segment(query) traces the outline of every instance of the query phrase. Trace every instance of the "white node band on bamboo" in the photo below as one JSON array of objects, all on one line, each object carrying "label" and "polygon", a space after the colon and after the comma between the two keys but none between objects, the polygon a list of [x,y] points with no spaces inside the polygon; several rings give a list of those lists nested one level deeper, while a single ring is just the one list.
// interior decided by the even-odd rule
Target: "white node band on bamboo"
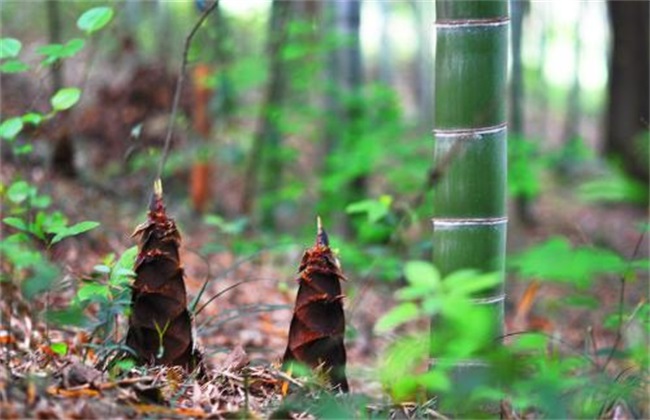
[{"label": "white node band on bamboo", "polygon": [[505,122],[494,126],[473,128],[451,129],[436,129],[432,130],[435,137],[438,138],[445,137],[468,138],[466,139],[480,140],[484,136],[497,134],[503,131],[507,131],[507,124]]},{"label": "white node band on bamboo", "polygon": [[507,25],[511,22],[509,17],[498,17],[500,18],[482,19],[468,19],[446,20],[442,20],[434,22],[435,28],[438,29],[459,29],[469,27],[493,27]]},{"label": "white node band on bamboo", "polygon": [[507,224],[508,220],[508,217],[494,217],[490,218],[451,218],[447,219],[441,218],[435,218],[431,219],[434,229],[444,229],[464,227],[485,226],[491,226]]}]

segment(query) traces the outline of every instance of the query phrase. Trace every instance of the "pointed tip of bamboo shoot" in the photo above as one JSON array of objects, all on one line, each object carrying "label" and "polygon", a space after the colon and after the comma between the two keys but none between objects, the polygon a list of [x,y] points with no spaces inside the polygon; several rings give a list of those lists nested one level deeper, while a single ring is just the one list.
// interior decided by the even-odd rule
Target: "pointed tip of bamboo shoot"
[{"label": "pointed tip of bamboo shoot", "polygon": [[320,216],[317,216],[317,239],[316,241],[317,245],[328,246],[329,246],[329,242],[327,234],[323,228],[322,223]]},{"label": "pointed tip of bamboo shoot", "polygon": [[162,183],[160,177],[154,181],[153,191],[154,190],[150,200],[149,209],[150,212],[160,212],[160,211],[164,212]]},{"label": "pointed tip of bamboo shoot", "polygon": [[154,181],[154,195],[157,197],[161,198],[163,194],[162,183],[161,179],[159,178]]}]

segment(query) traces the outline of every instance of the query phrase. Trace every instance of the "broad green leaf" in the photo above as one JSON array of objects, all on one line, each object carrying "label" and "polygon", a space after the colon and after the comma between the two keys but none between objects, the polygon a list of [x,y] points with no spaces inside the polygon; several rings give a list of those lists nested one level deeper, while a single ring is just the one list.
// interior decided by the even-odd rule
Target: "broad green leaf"
[{"label": "broad green leaf", "polygon": [[98,227],[100,223],[93,221],[84,221],[68,227],[59,230],[53,238],[50,243],[52,245],[68,237],[74,236],[88,231]]},{"label": "broad green leaf", "polygon": [[22,47],[22,43],[18,40],[13,38],[0,38],[0,59],[15,57],[20,53]]},{"label": "broad green leaf", "polygon": [[80,302],[87,301],[107,301],[110,295],[108,286],[106,285],[94,282],[86,282],[78,289],[77,293],[77,297]]},{"label": "broad green leaf", "polygon": [[46,55],[47,57],[46,61],[48,61],[51,63],[57,60],[61,56],[61,52],[63,48],[63,44],[48,44],[37,47],[35,51],[39,54]]},{"label": "broad green leaf", "polygon": [[74,38],[69,41],[61,47],[60,54],[61,58],[67,58],[72,57],[78,53],[84,47],[85,43],[84,39],[78,38]]},{"label": "broad green leaf", "polygon": [[100,265],[96,265],[93,267],[93,271],[102,274],[108,274],[111,272],[111,268],[108,266],[101,264]]},{"label": "broad green leaf", "polygon": [[509,266],[517,271],[524,278],[539,278],[554,281],[569,282],[581,287],[587,287],[596,275],[617,273],[622,274],[629,264],[617,254],[609,250],[593,247],[580,247],[572,248],[567,239],[560,237],[554,237],[523,252],[509,259]]},{"label": "broad green leaf", "polygon": [[409,286],[403,287],[396,291],[395,294],[396,299],[403,301],[406,300],[412,300],[434,296],[438,296],[434,293],[435,291],[428,285],[420,285],[416,286]]},{"label": "broad green leaf", "polygon": [[66,343],[60,342],[56,342],[58,343],[53,343],[50,345],[50,349],[55,353],[61,356],[65,356],[67,353],[68,349],[68,345]]},{"label": "broad green leaf", "polygon": [[39,211],[36,216],[35,220],[35,224],[39,226],[43,232],[52,233],[56,234],[63,230],[66,226],[69,220],[59,211],[47,212]]},{"label": "broad green leaf", "polygon": [[50,263],[43,261],[40,264],[33,266],[31,276],[24,280],[21,285],[21,290],[23,295],[26,299],[30,300],[40,293],[50,290],[53,283],[59,276],[59,272],[57,268]]},{"label": "broad green leaf", "polygon": [[133,270],[138,251],[137,245],[124,251],[112,269],[109,279],[109,284],[113,286],[118,286],[129,283],[134,276]]},{"label": "broad green leaf", "polygon": [[81,94],[81,90],[77,88],[62,88],[52,97],[50,101],[52,106],[54,110],[59,111],[67,110],[73,106],[79,101]]},{"label": "broad green leaf", "polygon": [[7,198],[14,203],[18,204],[24,201],[31,195],[35,192],[35,188],[31,185],[25,181],[17,181],[12,183],[7,192]]},{"label": "broad green leaf", "polygon": [[417,335],[403,337],[393,343],[386,351],[379,360],[379,366],[378,373],[383,386],[390,390],[393,397],[399,399],[406,397],[412,397],[414,388],[418,386],[415,374],[416,370],[428,356],[429,352],[429,340],[427,334],[419,334]]},{"label": "broad green leaf", "polygon": [[379,221],[389,214],[392,198],[389,196],[382,196],[379,200],[367,199],[349,204],[345,209],[347,214],[367,214],[368,222],[373,224]]},{"label": "broad green leaf", "polygon": [[428,390],[433,391],[448,391],[451,387],[451,383],[447,375],[443,371],[436,369],[438,370],[432,370],[426,373],[422,374],[417,377],[417,381],[422,385]]},{"label": "broad green leaf", "polygon": [[3,219],[3,222],[8,225],[22,231],[29,231],[28,225],[27,224],[24,220],[17,217],[7,217]]},{"label": "broad green leaf", "polygon": [[42,115],[38,113],[31,112],[22,116],[22,121],[27,124],[38,125],[43,121],[43,115]]},{"label": "broad green leaf", "polygon": [[12,59],[0,64],[0,72],[9,74],[20,73],[24,72],[30,69],[29,65],[26,64],[21,61],[16,59]]},{"label": "broad green leaf", "polygon": [[[650,259],[638,259],[640,260],[629,261],[630,267],[628,268],[641,271],[650,271]],[[630,273],[625,273],[631,276],[629,279],[626,275],[626,280],[633,281],[635,277],[630,275]]]},{"label": "broad green leaf", "polygon": [[248,219],[244,217],[239,218],[232,221],[227,221],[222,217],[218,215],[212,214],[204,217],[204,223],[218,227],[220,231],[226,234],[231,235],[237,235],[242,233],[248,223]]},{"label": "broad green leaf", "polygon": [[408,261],[405,266],[404,271],[406,279],[410,285],[426,287],[432,290],[438,289],[440,285],[440,275],[435,266],[428,262],[424,261]]},{"label": "broad green leaf", "polygon": [[18,117],[13,117],[3,121],[0,125],[0,137],[9,140],[13,140],[20,132],[23,128],[23,123],[22,118]]},{"label": "broad green leaf", "polygon": [[538,333],[532,332],[516,336],[512,341],[511,346],[513,350],[523,351],[527,351],[534,350],[542,352],[546,351],[548,344],[549,339],[546,335]]},{"label": "broad green leaf", "polygon": [[409,321],[416,319],[420,316],[420,311],[417,305],[411,302],[406,302],[395,307],[381,317],[376,323],[374,328],[376,332],[380,333],[387,332]]},{"label": "broad green leaf", "polygon": [[34,147],[30,144],[23,144],[19,145],[14,145],[12,149],[14,154],[18,156],[28,154],[32,152],[33,148]]},{"label": "broad green leaf", "polygon": [[46,195],[36,195],[31,198],[30,202],[33,207],[43,209],[49,207],[52,201],[50,196]]},{"label": "broad green leaf", "polygon": [[502,279],[500,273],[492,273],[482,274],[473,270],[463,270],[451,274],[443,280],[443,284],[451,294],[469,297],[479,292],[486,291],[502,283]]},{"label": "broad green leaf", "polygon": [[25,245],[28,242],[29,238],[25,233],[18,233],[7,237],[0,241],[0,256],[3,261],[9,261],[15,268],[20,269],[30,268],[40,264],[43,262],[43,257],[40,252],[36,251]]},{"label": "broad green leaf", "polygon": [[509,138],[508,145],[508,180],[507,184],[510,195],[532,198],[538,196],[541,190],[540,175],[542,168],[541,160],[537,158],[538,152],[538,142],[531,140],[519,135],[514,134]]},{"label": "broad green leaf", "polygon": [[73,306],[62,310],[48,311],[44,314],[47,321],[56,325],[61,325],[82,326],[86,324],[88,319],[84,313],[82,307],[77,306]]},{"label": "broad green leaf", "polygon": [[578,190],[579,197],[586,202],[626,202],[635,203],[643,205],[648,203],[648,189],[646,185],[628,176],[621,170],[613,167],[612,171],[605,176],[583,183]]},{"label": "broad green leaf", "polygon": [[82,30],[90,34],[102,28],[109,23],[112,18],[114,13],[112,8],[108,7],[95,7],[84,12],[77,21],[77,27]]},{"label": "broad green leaf", "polygon": [[53,64],[59,59],[72,57],[78,53],[85,45],[85,40],[78,38],[76,38],[69,41],[65,44],[49,44],[38,47],[35,52],[46,56],[46,58],[43,62],[43,64]]}]

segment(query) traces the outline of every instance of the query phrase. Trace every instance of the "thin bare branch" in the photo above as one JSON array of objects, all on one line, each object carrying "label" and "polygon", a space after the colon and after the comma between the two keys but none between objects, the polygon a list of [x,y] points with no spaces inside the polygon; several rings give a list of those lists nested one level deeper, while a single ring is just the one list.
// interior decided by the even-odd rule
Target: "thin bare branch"
[{"label": "thin bare branch", "polygon": [[216,0],[205,10],[195,24],[185,40],[182,56],[182,61],[179,74],[176,85],[172,106],[162,153],[157,173],[155,179],[161,179],[165,164],[168,157],[171,144],[171,140],[173,132],[174,122],[177,113],[188,61],[189,50],[192,40],[200,27],[207,18],[218,6],[220,0]]}]

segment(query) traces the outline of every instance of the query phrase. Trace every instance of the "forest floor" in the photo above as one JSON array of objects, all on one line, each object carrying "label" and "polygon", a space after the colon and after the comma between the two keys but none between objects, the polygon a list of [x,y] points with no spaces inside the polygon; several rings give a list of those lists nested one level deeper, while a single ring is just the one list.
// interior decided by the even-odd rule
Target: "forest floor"
[{"label": "forest floor", "polygon": [[[188,198],[180,192],[187,183],[187,174],[169,179],[171,193],[167,196],[168,216],[175,218],[182,236],[181,259],[185,270],[188,295],[196,296],[205,281],[209,282],[201,303],[229,288],[194,319],[209,379],[188,378],[174,369],[154,368],[117,378],[93,368],[93,357],[85,352],[89,339],[82,329],[48,327],[39,316],[45,308],[65,307],[73,297],[75,288],[110,252],[119,255],[137,243],[130,236],[137,225],[145,221],[150,190],[140,173],[130,177],[119,176],[119,169],[112,168],[114,177],[98,181],[83,173],[76,179],[54,174],[46,165],[27,161],[21,165],[4,161],[0,171],[4,185],[18,173],[38,186],[42,192],[51,195],[54,206],[73,221],[94,220],[102,224],[97,230],[64,241],[47,250],[50,258],[64,267],[62,287],[33,302],[11,300],[4,289],[0,310],[2,314],[2,365],[0,369],[0,417],[5,418],[213,417],[267,417],[280,406],[282,383],[289,379],[277,369],[285,348],[297,286],[296,277],[301,255],[312,243],[294,243],[243,256],[229,249],[229,238],[202,223],[202,219],[191,211]],[[647,221],[647,209],[625,204],[598,205],[576,200],[574,189],[551,177],[540,198],[532,204],[537,226],[528,228],[511,216],[508,235],[508,253],[515,253],[552,236],[562,234],[578,245],[598,244],[631,258],[640,236],[638,225]],[[509,331],[540,329],[581,350],[591,335],[602,346],[613,343],[616,337],[602,326],[606,311],[616,307],[621,292],[619,279],[603,277],[592,291],[602,304],[595,310],[558,310],[554,302],[566,291],[565,286],[545,283],[531,295],[530,283],[509,276],[507,283],[506,322]],[[346,300],[348,375],[352,392],[369,396],[376,405],[389,404],[374,369],[395,335],[378,335],[372,330],[376,320],[396,303],[392,294],[397,286],[371,278],[355,279],[355,273],[346,273],[349,280],[344,287],[350,298]],[[225,175],[219,179],[219,207],[234,214],[240,188]],[[112,158],[111,144],[97,144],[81,153],[90,169],[97,160]],[[624,299],[631,307],[647,297],[648,277],[628,286]],[[100,115],[108,121],[102,132],[119,125],[123,108],[138,115],[139,110],[121,103],[112,111],[103,109]],[[61,356],[47,346],[54,340],[68,343],[67,355]],[[535,303],[522,315],[520,302],[526,293]],[[128,82],[136,86],[160,83],[146,77]],[[122,96],[106,90],[104,100],[111,102]],[[648,255],[647,237],[638,249],[638,255]],[[80,118],[81,124],[96,122],[91,113]],[[126,319],[120,318],[118,332],[123,338]],[[429,236],[427,222],[418,236]],[[164,99],[160,111],[166,113],[169,105]],[[406,328],[424,328],[425,323],[417,323]],[[294,387],[308,386],[295,380]],[[409,404],[401,406],[409,416]],[[162,400],[174,403],[163,405],[155,403]],[[345,255],[340,256],[345,273]],[[121,131],[113,136],[129,136]]]},{"label": "forest floor", "polygon": [[[21,317],[11,319],[9,330],[3,332],[5,348],[0,388],[2,417],[95,418],[147,415],[164,417],[191,416],[269,415],[270,408],[279,406],[281,381],[277,368],[285,347],[297,284],[294,280],[302,251],[312,245],[298,243],[275,250],[263,251],[247,261],[229,251],[202,254],[200,250],[207,244],[221,241],[216,232],[201,225],[184,203],[169,202],[169,216],[176,216],[183,239],[181,258],[185,269],[188,294],[195,297],[206,278],[210,280],[202,302],[239,282],[246,281],[211,302],[195,320],[198,338],[212,380],[203,383],[186,380],[177,372],[166,369],[151,369],[143,376],[132,376],[116,380],[96,370],[80,357],[85,339],[82,331],[48,329],[37,315],[44,302],[26,304]],[[66,280],[77,282],[109,253],[119,254],[136,243],[129,236],[136,225],[144,221],[145,197],[125,202],[81,182],[34,171],[58,207],[73,220],[98,220],[102,227],[88,234],[62,242],[51,250],[51,258],[66,266]],[[586,205],[571,199],[570,192],[557,185],[533,204],[537,225],[529,229],[514,219],[510,224],[508,249],[517,251],[552,235],[564,234],[578,244],[601,244],[630,257],[639,238],[638,223],[647,220],[643,209],[626,205]],[[604,278],[599,281],[594,291],[603,306],[595,311],[553,310],[553,301],[563,294],[563,287],[544,284],[534,297],[535,303],[525,319],[515,318],[519,302],[530,284],[512,279],[507,282],[507,325],[512,330],[538,328],[560,337],[576,348],[584,347],[589,327],[601,346],[614,341],[614,335],[601,327],[605,308],[614,308],[619,300],[620,288],[617,278]],[[383,401],[381,385],[372,371],[386,346],[395,337],[376,335],[373,331],[374,322],[393,305],[392,290],[396,287],[366,278],[366,287],[355,287],[358,295],[346,302],[347,327],[355,332],[347,342],[349,378],[352,390]],[[646,277],[627,289],[625,299],[631,305],[640,301],[647,291],[648,284]],[[60,356],[47,349],[47,337],[67,340],[69,344],[68,355]],[[64,305],[72,296],[72,287],[48,298],[48,305]],[[144,397],[154,390],[164,399],[176,401],[173,407],[152,404]],[[9,307],[17,303],[2,300],[3,316],[13,313]],[[10,179],[13,167],[3,164],[2,179]],[[640,255],[648,255],[648,244],[646,239],[640,249]],[[21,340],[9,339],[19,329]],[[245,399],[249,412],[242,414]]]}]

